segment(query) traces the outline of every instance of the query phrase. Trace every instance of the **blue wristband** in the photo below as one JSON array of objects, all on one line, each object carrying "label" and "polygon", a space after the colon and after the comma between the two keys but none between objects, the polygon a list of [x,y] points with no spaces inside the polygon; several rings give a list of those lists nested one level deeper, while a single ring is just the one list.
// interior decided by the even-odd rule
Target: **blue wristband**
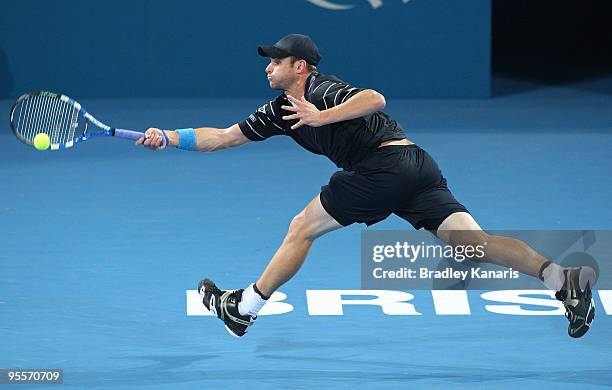
[{"label": "blue wristband", "polygon": [[174,130],[179,134],[179,141],[178,148],[183,150],[194,151],[196,147],[196,143],[195,130],[192,128],[187,128],[183,129],[178,129]]}]

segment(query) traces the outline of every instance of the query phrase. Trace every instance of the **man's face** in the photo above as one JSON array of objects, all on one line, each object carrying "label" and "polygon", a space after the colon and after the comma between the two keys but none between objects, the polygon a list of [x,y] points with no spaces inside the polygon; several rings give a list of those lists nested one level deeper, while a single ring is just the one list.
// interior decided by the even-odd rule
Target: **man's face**
[{"label": "man's face", "polygon": [[289,90],[297,79],[297,61],[292,64],[290,56],[282,59],[270,58],[270,63],[265,69],[270,86],[273,89]]}]

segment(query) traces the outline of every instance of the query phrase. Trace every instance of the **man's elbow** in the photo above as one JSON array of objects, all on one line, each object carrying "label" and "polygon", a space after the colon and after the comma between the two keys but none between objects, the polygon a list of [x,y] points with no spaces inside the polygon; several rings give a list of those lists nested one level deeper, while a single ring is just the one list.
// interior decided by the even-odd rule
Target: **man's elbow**
[{"label": "man's elbow", "polygon": [[374,105],[376,109],[376,111],[383,110],[386,106],[386,100],[384,96],[380,93],[374,90],[371,90],[371,94]]}]

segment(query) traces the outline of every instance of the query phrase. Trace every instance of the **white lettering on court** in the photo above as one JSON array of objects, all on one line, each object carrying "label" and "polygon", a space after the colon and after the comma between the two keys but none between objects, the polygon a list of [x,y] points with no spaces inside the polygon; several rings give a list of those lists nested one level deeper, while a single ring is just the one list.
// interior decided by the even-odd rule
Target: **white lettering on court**
[{"label": "white lettering on court", "polygon": [[[490,312],[501,314],[528,316],[547,315],[564,315],[565,311],[562,302],[555,300],[555,291],[545,290],[504,290],[500,291],[494,291],[483,293],[480,297],[485,300],[506,303],[515,303],[515,305],[485,305],[485,309]],[[543,298],[529,297],[524,295],[542,295],[548,298]],[[546,306],[548,309],[541,308]],[[527,305],[526,307],[521,305]]]},{"label": "white lettering on court", "polygon": [[[412,304],[405,302],[412,300],[414,296],[408,293],[400,291],[374,290],[306,290],[308,309],[309,315],[343,315],[343,305],[369,305],[380,306],[383,312],[388,315],[419,315],[422,313],[417,312]],[[375,298],[357,299],[342,299],[349,296],[372,296]]]}]

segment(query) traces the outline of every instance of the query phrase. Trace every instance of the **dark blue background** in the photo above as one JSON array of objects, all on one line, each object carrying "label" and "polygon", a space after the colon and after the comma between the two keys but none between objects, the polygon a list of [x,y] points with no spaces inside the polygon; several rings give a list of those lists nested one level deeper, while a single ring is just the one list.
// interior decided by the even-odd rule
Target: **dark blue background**
[{"label": "dark blue background", "polygon": [[453,0],[382,0],[382,6],[375,8],[367,0],[335,0],[337,4],[354,5],[350,10],[336,11],[324,9],[306,0],[227,1],[182,0],[172,1],[146,0],[87,2],[72,0],[40,1],[26,0],[6,4],[0,16],[0,98],[14,97],[28,90],[40,89],[57,90],[78,98],[89,97],[259,97],[271,95],[263,72],[267,60],[257,57],[256,44],[273,43],[286,33],[298,32],[312,35],[324,56],[319,68],[324,73],[332,73],[359,86],[376,88],[390,97],[485,97],[489,95],[490,75],[490,0],[457,1]]}]

